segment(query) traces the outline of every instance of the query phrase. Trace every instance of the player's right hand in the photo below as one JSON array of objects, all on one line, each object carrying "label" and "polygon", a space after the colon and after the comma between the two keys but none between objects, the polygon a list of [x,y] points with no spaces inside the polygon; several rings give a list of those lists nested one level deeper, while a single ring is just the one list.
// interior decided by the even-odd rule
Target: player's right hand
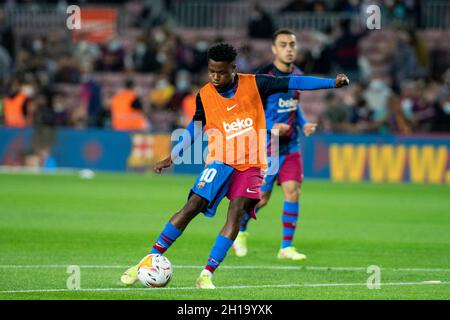
[{"label": "player's right hand", "polygon": [[339,74],[336,76],[335,83],[335,87],[337,88],[341,88],[341,87],[349,85],[349,81],[348,77],[344,74]]},{"label": "player's right hand", "polygon": [[166,158],[160,161],[159,161],[154,165],[153,170],[156,173],[160,174],[163,168],[164,169],[170,167],[172,164],[173,163],[171,158],[170,156]]}]

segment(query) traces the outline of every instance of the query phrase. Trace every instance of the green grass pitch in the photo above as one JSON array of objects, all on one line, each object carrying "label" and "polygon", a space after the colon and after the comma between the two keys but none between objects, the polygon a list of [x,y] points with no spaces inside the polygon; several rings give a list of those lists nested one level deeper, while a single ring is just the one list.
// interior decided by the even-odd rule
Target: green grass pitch
[{"label": "green grass pitch", "polygon": [[[0,299],[320,299],[450,299],[450,185],[428,185],[348,184],[306,180],[302,188],[301,215],[295,239],[295,246],[309,257],[305,262],[279,261],[276,256],[280,244],[282,193],[276,188],[270,203],[250,225],[249,254],[244,258],[237,258],[232,250],[214,276],[214,282],[218,289],[213,291],[195,289],[195,280],[205,263],[214,240],[225,220],[228,200],[223,201],[215,218],[197,217],[188,227],[183,235],[166,254],[174,266],[174,277],[168,287],[163,289],[148,289],[139,284],[126,288],[118,281],[125,267],[134,264],[147,253],[169,217],[183,205],[195,178],[191,176],[120,174],[99,174],[93,180],[82,179],[76,174],[68,175],[0,174]],[[81,278],[81,291],[67,290],[67,265],[79,265]],[[381,289],[369,289],[366,284],[370,275],[366,270],[371,264],[381,267]]]}]

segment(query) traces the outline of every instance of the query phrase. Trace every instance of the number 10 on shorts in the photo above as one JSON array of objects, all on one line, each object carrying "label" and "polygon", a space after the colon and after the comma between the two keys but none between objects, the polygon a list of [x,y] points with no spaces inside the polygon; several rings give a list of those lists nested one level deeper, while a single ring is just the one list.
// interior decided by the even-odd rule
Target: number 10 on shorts
[{"label": "number 10 on shorts", "polygon": [[217,173],[217,170],[214,168],[206,168],[202,173],[201,177],[200,178],[200,182],[203,182],[208,183],[212,182]]}]

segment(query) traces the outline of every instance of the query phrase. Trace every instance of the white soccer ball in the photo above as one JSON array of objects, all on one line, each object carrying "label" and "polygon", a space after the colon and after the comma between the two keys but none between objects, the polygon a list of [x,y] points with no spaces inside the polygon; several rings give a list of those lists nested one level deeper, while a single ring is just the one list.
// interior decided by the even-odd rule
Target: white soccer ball
[{"label": "white soccer ball", "polygon": [[170,262],[167,258],[162,255],[158,254],[150,254],[142,259],[138,267],[138,278],[142,284],[148,287],[163,287],[167,285],[170,281],[172,277],[173,271],[172,266]]}]

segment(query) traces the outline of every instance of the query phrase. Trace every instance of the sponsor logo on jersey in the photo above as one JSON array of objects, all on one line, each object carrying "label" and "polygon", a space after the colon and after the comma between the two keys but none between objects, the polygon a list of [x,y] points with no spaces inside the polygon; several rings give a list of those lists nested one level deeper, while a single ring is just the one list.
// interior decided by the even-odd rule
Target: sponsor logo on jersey
[{"label": "sponsor logo on jersey", "polygon": [[297,109],[299,101],[296,99],[291,98],[287,100],[285,100],[281,98],[279,98],[278,103],[278,107],[279,107],[277,111],[278,113],[282,113],[287,112],[294,111]]},{"label": "sponsor logo on jersey", "polygon": [[237,118],[236,121],[234,121],[230,123],[223,122],[223,127],[227,135],[226,139],[230,139],[240,135],[253,129],[253,121],[251,118],[241,119]]},{"label": "sponsor logo on jersey", "polygon": [[238,104],[235,104],[229,107],[227,107],[227,111],[230,111],[235,108]]}]

